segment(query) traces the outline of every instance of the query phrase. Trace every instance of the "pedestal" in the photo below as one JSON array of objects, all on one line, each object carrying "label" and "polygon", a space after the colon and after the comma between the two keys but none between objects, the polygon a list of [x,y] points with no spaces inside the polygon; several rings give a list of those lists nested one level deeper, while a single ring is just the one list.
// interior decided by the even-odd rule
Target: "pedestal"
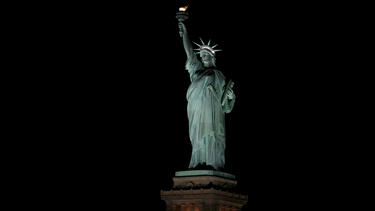
[{"label": "pedestal", "polygon": [[167,210],[176,211],[240,211],[243,206],[247,203],[248,197],[234,192],[237,182],[234,175],[218,171],[208,170],[194,170],[190,171],[184,171],[176,172],[175,176],[173,179],[173,188],[170,190],[161,190],[161,199],[165,201],[167,206]]}]

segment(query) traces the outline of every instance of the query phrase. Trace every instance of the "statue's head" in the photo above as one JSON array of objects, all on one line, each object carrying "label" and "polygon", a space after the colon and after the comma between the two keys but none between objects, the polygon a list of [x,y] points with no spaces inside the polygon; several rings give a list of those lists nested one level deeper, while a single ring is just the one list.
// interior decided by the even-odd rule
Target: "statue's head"
[{"label": "statue's head", "polygon": [[202,45],[200,45],[194,42],[199,48],[194,50],[199,51],[195,54],[199,54],[205,67],[207,67],[216,66],[216,62],[215,55],[217,51],[222,51],[217,49],[213,49],[218,45],[210,46],[210,40],[206,45],[201,38]]},{"label": "statue's head", "polygon": [[203,50],[199,52],[202,62],[203,63],[205,67],[209,67],[216,66],[216,60],[214,55],[209,52],[205,50]]}]

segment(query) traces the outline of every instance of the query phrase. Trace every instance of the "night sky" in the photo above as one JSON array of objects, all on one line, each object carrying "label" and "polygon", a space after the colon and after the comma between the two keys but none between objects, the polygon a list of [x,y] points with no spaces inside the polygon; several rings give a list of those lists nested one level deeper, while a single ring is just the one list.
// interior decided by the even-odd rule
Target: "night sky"
[{"label": "night sky", "polygon": [[[189,164],[191,149],[188,133],[186,92],[190,82],[188,74],[184,67],[186,57],[179,34],[175,14],[182,1],[153,1],[116,5],[104,5],[100,4],[76,5],[51,25],[57,26],[51,39],[51,48],[60,49],[56,55],[52,55],[47,66],[54,74],[50,83],[56,90],[46,92],[54,100],[43,106],[49,113],[47,124],[49,140],[55,143],[51,155],[59,158],[50,165],[57,169],[53,174],[52,190],[62,190],[53,207],[73,207],[77,202],[82,209],[86,207],[125,210],[134,205],[142,207],[136,210],[162,209],[163,204],[160,200],[160,190],[170,188],[175,171],[186,170]],[[328,174],[337,165],[329,154],[337,147],[334,135],[336,130],[337,110],[331,103],[337,95],[329,82],[335,79],[334,59],[331,55],[335,37],[329,33],[335,25],[321,20],[321,15],[312,11],[313,5],[275,4],[251,1],[245,6],[242,1],[190,1],[189,18],[187,25],[191,40],[198,41],[200,36],[205,42],[210,39],[223,51],[217,53],[217,66],[227,78],[234,81],[234,91],[237,97],[233,111],[226,116],[227,145],[225,171],[236,175],[241,193],[250,195],[247,210],[294,209],[305,210],[327,200],[333,186],[324,185],[334,181]],[[315,194],[325,186],[325,193]]]}]

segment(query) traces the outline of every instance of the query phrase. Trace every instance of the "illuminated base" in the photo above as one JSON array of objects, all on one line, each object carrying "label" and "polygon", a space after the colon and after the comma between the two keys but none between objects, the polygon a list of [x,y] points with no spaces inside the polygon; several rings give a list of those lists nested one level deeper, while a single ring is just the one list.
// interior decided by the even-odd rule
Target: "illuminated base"
[{"label": "illuminated base", "polygon": [[[247,203],[248,197],[234,192],[237,182],[234,178],[234,175],[228,174],[227,173],[209,170],[194,170],[192,171],[188,171],[176,172],[176,176],[173,179],[173,188],[170,190],[161,190],[161,199],[166,201],[167,211],[234,211],[239,211]],[[228,177],[226,179],[223,175]]]},{"label": "illuminated base", "polygon": [[231,174],[219,171],[213,170],[189,170],[187,171],[179,171],[175,173],[176,178],[177,177],[190,176],[216,176],[231,179],[235,179],[235,176]]}]

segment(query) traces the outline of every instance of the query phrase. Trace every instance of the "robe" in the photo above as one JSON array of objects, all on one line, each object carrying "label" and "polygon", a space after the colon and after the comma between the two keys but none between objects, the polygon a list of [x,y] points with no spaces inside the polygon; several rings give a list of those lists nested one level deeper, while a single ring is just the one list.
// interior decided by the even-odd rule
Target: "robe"
[{"label": "robe", "polygon": [[192,153],[189,168],[193,168],[199,164],[204,164],[209,165],[217,169],[224,167],[225,161],[225,113],[229,113],[232,109],[234,104],[234,100],[227,100],[223,106],[221,100],[223,95],[225,84],[225,78],[223,74],[214,67],[210,68],[205,68],[195,54],[186,61],[186,68],[189,72],[191,83],[188,89],[186,98],[188,102],[187,111],[189,123],[189,135],[192,146]]}]

